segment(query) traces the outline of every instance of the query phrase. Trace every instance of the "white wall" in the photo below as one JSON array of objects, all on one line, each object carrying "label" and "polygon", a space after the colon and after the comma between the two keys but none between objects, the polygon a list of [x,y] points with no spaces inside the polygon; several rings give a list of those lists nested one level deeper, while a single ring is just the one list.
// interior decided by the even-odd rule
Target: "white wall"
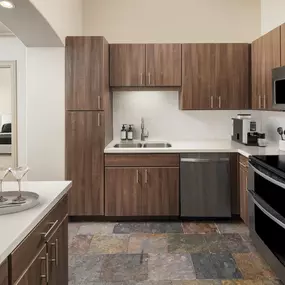
[{"label": "white wall", "polygon": [[11,72],[10,68],[0,68],[0,115],[5,114],[11,114],[11,110],[12,96],[11,91],[12,93],[11,84]]},{"label": "white wall", "polygon": [[27,92],[28,96],[27,105],[27,142],[28,164],[31,169],[29,175],[29,180],[64,180],[64,167],[65,163],[64,159],[65,141],[65,78],[64,64],[65,54],[65,48],[27,48]]},{"label": "white wall", "polygon": [[82,35],[82,0],[30,0],[32,3],[46,19],[61,39],[64,44],[65,41],[65,36],[75,36]]},{"label": "white wall", "polygon": [[262,34],[264,34],[277,27],[285,22],[285,12],[284,14],[285,8],[285,1],[283,0],[261,0],[261,30]]},{"label": "white wall", "polygon": [[0,37],[0,61],[12,61],[16,60],[17,64],[17,110],[18,146],[18,162],[21,166],[27,163],[27,144],[26,121],[26,59],[26,48],[18,38],[14,37]]},{"label": "white wall", "polygon": [[260,0],[171,0],[103,0],[83,0],[83,27],[84,35],[92,35],[105,36],[108,41],[112,43],[117,42],[251,42],[260,35]]},{"label": "white wall", "polygon": [[251,111],[241,111],[237,110],[231,111],[183,111],[179,110],[178,95],[178,91],[165,91],[161,92],[148,91],[144,92],[115,92],[113,98],[113,122],[114,138],[119,139],[122,124],[134,124],[136,132],[135,135],[136,140],[140,138],[140,127],[141,117],[145,118],[145,126],[149,131],[149,140],[177,140],[222,139],[230,139],[232,125],[231,118],[236,116],[239,113],[246,113],[250,112],[255,117],[260,119],[262,113]]}]

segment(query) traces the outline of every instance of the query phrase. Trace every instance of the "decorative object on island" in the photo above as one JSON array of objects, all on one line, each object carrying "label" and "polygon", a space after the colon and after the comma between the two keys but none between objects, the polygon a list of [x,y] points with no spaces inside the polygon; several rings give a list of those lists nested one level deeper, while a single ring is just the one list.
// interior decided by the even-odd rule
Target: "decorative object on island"
[{"label": "decorative object on island", "polygon": [[18,197],[13,200],[14,203],[20,203],[25,202],[26,198],[24,198],[21,194],[21,182],[22,178],[26,175],[29,170],[29,167],[27,166],[21,166],[14,168],[10,168],[10,170],[15,179],[17,180],[19,189],[19,193]]},{"label": "decorative object on island", "polygon": [[7,200],[8,199],[4,198],[2,193],[3,187],[3,181],[5,177],[6,177],[10,170],[11,169],[6,167],[0,166],[0,203],[6,202]]}]

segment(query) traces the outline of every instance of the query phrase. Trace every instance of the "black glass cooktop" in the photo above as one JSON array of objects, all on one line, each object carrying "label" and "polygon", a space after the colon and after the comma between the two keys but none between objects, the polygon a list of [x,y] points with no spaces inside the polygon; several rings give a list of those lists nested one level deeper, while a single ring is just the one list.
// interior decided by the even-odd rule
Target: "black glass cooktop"
[{"label": "black glass cooktop", "polygon": [[257,162],[259,162],[265,167],[278,170],[284,173],[285,175],[285,155],[268,155],[264,156],[253,156],[253,159]]}]

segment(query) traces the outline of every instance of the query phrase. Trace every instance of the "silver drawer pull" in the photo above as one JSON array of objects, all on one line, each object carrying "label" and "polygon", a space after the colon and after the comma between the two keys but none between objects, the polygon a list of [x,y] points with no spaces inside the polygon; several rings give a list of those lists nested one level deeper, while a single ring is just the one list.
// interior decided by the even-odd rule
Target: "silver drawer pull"
[{"label": "silver drawer pull", "polygon": [[55,243],[50,243],[52,244],[50,245],[55,247],[55,258],[53,258],[49,261],[54,262],[55,262],[56,266],[58,266],[58,260],[59,256],[58,247],[58,238],[57,240],[56,238]]},{"label": "silver drawer pull", "polygon": [[203,162],[225,162],[229,161],[229,158],[212,159],[194,158],[181,158],[181,162],[190,162],[194,163]]},{"label": "silver drawer pull", "polygon": [[58,224],[58,220],[54,221],[56,222],[51,222],[47,224],[51,225],[50,229],[46,232],[42,232],[41,235],[42,235],[44,239],[46,239],[56,226]]},{"label": "silver drawer pull", "polygon": [[47,254],[46,252],[45,257],[41,257],[38,259],[46,261],[45,262],[45,274],[41,274],[40,277],[40,278],[45,279],[46,279],[46,284],[48,284],[49,280],[49,271],[48,252]]}]

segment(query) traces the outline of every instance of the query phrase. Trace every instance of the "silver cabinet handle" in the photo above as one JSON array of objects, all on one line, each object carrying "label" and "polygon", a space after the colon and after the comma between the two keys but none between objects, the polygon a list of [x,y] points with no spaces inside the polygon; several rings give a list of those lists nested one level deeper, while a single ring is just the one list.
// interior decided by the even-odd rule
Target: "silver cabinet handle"
[{"label": "silver cabinet handle", "polygon": [[264,98],[264,104],[263,108],[266,109],[266,99],[265,94],[263,98]]},{"label": "silver cabinet handle", "polygon": [[143,73],[140,73],[140,79],[141,83],[140,81],[141,85],[143,85]]},{"label": "silver cabinet handle", "polygon": [[145,169],[145,184],[149,183],[148,182],[148,171],[149,170]]},{"label": "silver cabinet handle", "polygon": [[211,96],[210,99],[210,107],[213,108],[213,96]]},{"label": "silver cabinet handle", "polygon": [[148,73],[148,82],[149,86],[151,82],[151,75],[152,74]]},{"label": "silver cabinet handle", "polygon": [[221,96],[219,96],[218,98],[219,104],[218,102],[219,106],[219,110],[221,107]]},{"label": "silver cabinet handle", "polygon": [[51,225],[50,229],[46,232],[42,232],[41,234],[44,239],[46,239],[56,226],[58,224],[58,220],[54,221],[56,222],[50,222],[49,225]]},{"label": "silver cabinet handle", "polygon": [[101,108],[101,96],[98,96],[97,99],[97,104],[99,111]]},{"label": "silver cabinet handle", "polygon": [[138,185],[139,183],[139,170],[136,170],[136,181]]},{"label": "silver cabinet handle", "polygon": [[258,98],[259,96],[259,104],[258,108],[261,109],[261,96],[259,94]]},{"label": "silver cabinet handle", "polygon": [[45,261],[45,274],[41,274],[40,277],[42,279],[46,279],[46,282],[44,283],[48,284],[49,280],[49,271],[48,252],[47,254],[46,252],[45,257],[40,257],[39,259],[43,261]]},{"label": "silver cabinet handle", "polygon": [[208,162],[225,162],[229,161],[229,158],[212,159],[194,158],[181,158],[181,162],[189,162],[193,163]]},{"label": "silver cabinet handle", "polygon": [[97,116],[99,116],[97,118],[97,122],[99,128],[101,125],[101,115],[99,112]]},{"label": "silver cabinet handle", "polygon": [[56,266],[58,266],[58,260],[59,256],[58,247],[58,238],[57,240],[56,238],[55,243],[50,243],[52,244],[50,245],[55,247],[55,258],[53,258],[49,261],[54,262],[55,262]]}]

